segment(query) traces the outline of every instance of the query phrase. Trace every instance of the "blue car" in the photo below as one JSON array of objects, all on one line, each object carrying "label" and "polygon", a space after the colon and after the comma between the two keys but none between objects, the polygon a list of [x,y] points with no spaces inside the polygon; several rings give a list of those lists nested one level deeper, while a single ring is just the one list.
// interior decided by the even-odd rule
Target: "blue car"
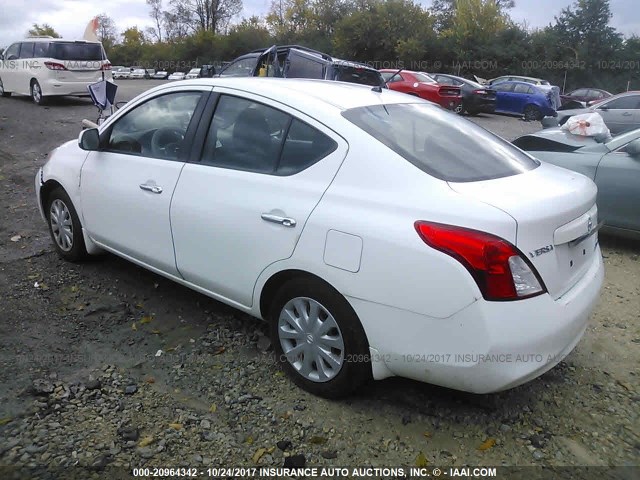
[{"label": "blue car", "polygon": [[505,81],[492,86],[492,88],[496,93],[496,112],[523,115],[526,120],[540,120],[545,116],[556,116],[556,111],[553,105],[553,95],[551,90],[546,91],[535,85],[518,81]]}]

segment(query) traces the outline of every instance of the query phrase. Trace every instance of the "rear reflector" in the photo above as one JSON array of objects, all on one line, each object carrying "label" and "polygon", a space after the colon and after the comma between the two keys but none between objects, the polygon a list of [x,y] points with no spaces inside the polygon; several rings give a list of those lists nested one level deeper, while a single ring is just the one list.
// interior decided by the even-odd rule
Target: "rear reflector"
[{"label": "rear reflector", "polygon": [[470,273],[476,282],[484,298],[491,301],[505,301],[526,298],[545,293],[546,289],[533,266],[516,247],[504,239],[488,233],[456,226],[417,220],[414,225],[418,234],[427,245],[452,257],[461,263]]}]

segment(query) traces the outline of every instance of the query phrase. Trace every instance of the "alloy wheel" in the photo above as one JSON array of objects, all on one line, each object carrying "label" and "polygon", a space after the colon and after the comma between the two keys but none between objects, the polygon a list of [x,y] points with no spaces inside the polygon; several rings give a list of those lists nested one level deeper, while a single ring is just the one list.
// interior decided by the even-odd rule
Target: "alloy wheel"
[{"label": "alloy wheel", "polygon": [[66,204],[61,199],[55,199],[51,204],[49,213],[51,229],[55,240],[60,249],[65,252],[69,252],[73,247],[73,227],[71,214]]}]

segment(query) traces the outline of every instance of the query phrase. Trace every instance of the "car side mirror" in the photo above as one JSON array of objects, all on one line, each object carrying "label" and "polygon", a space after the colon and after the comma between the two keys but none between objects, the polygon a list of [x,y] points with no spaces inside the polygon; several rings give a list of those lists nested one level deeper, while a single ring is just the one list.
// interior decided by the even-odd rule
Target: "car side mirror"
[{"label": "car side mirror", "polygon": [[633,157],[640,157],[640,139],[637,139],[632,141],[626,146],[625,150],[627,154]]},{"label": "car side mirror", "polygon": [[100,144],[100,139],[98,129],[95,128],[92,128],[81,131],[78,138],[78,144],[81,149],[87,151],[95,151],[99,150]]}]

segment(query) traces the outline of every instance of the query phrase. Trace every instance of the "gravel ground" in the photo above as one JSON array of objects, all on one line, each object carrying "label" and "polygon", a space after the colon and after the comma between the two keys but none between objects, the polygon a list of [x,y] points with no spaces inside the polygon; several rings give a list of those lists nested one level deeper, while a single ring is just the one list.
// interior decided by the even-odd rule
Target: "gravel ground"
[{"label": "gravel ground", "polygon": [[[33,176],[51,148],[77,135],[81,119],[96,116],[88,100],[62,99],[43,109],[20,97],[0,100],[0,292],[2,316],[0,330],[0,466],[90,467],[99,473],[108,466],[192,466],[326,466],[503,465],[590,466],[638,465],[640,442],[638,367],[640,360],[640,243],[601,237],[606,269],[605,288],[586,334],[574,352],[550,372],[519,388],[493,395],[471,395],[402,379],[373,382],[345,401],[329,401],[309,395],[292,385],[275,366],[265,324],[111,255],[74,266],[58,259],[35,205]],[[472,120],[509,139],[538,129],[539,125],[504,116],[481,116]],[[119,99],[128,99],[156,82],[123,81]]]}]

